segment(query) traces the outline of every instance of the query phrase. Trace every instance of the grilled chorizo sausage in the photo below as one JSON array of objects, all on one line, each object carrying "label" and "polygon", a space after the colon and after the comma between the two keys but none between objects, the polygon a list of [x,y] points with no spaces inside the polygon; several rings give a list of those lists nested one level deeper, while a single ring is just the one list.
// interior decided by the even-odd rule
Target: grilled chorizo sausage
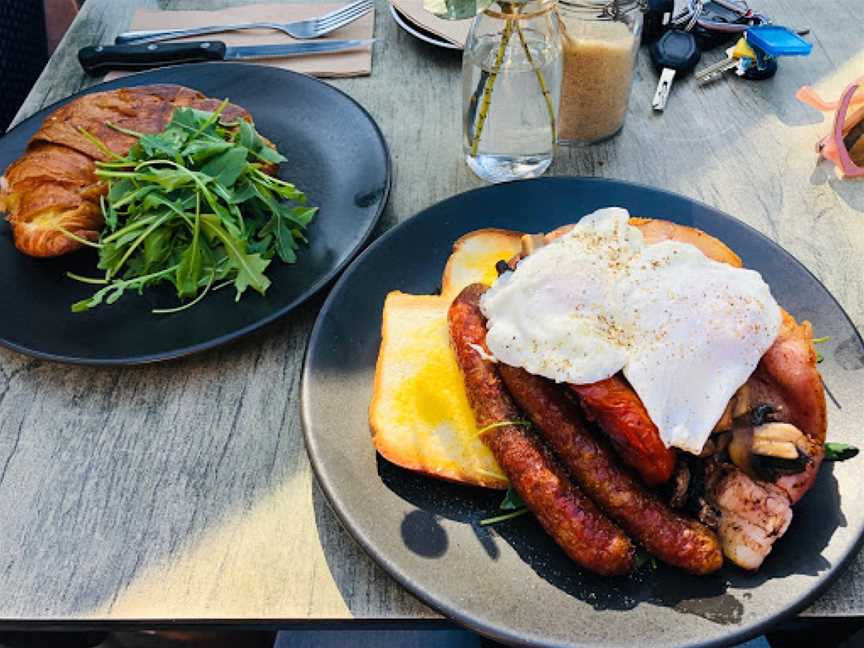
[{"label": "grilled chorizo sausage", "polygon": [[481,356],[477,348],[485,350],[486,324],[479,307],[479,300],[486,287],[480,283],[467,286],[456,298],[447,312],[451,341],[464,379],[469,402],[483,441],[491,450],[516,491],[549,534],[574,561],[585,568],[602,575],[618,575],[631,571],[634,565],[634,548],[628,537],[581,492],[535,434],[523,425],[506,423],[520,420],[522,416],[504,386],[495,363]]},{"label": "grilled chorizo sausage", "polygon": [[597,439],[583,425],[576,407],[557,385],[541,377],[533,375],[522,369],[500,364],[499,371],[512,397],[535,424],[551,447],[585,492],[615,521],[650,552],[662,561],[696,574],[706,574],[720,569],[723,559],[718,539],[712,531],[698,522],[677,514],[646,489],[619,464],[611,449]]},{"label": "grilled chorizo sausage", "polygon": [[665,446],[660,438],[658,430],[635,391],[620,376],[616,375],[593,384],[571,385],[571,389],[578,395],[583,408],[589,419],[596,422],[609,437],[624,462],[633,467],[648,485],[660,485],[670,478],[675,466],[675,452]]}]

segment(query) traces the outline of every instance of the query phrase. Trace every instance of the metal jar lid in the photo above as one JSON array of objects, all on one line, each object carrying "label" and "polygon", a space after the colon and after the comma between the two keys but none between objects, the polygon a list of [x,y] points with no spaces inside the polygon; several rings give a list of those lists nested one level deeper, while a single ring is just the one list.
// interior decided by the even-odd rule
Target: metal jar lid
[{"label": "metal jar lid", "polygon": [[644,9],[644,0],[558,0],[558,8],[564,13],[580,14],[597,20],[614,20],[621,15]]}]

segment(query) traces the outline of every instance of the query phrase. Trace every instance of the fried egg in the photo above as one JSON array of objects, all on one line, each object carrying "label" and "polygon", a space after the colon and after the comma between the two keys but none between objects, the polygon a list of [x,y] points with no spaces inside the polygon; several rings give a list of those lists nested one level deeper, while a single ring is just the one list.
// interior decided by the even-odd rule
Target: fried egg
[{"label": "fried egg", "polygon": [[667,241],[647,246],[638,229],[629,225],[627,210],[607,207],[583,218],[571,231],[544,246],[520,262],[515,271],[504,274],[482,298],[480,307],[487,318],[487,347],[497,360],[559,382],[590,384],[622,371],[644,404],[664,443],[698,455],[733,394],[747,379],[779,333],[782,312],[759,273],[713,261],[691,244]]}]

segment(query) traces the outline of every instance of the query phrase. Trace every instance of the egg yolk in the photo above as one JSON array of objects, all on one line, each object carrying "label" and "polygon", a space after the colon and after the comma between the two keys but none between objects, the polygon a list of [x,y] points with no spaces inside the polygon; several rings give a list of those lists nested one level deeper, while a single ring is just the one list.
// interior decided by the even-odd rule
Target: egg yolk
[{"label": "egg yolk", "polygon": [[506,253],[502,256],[502,250],[497,250],[485,255],[472,256],[467,260],[466,267],[470,270],[477,273],[481,283],[491,286],[499,276],[495,267],[498,261],[507,259],[511,255]]}]

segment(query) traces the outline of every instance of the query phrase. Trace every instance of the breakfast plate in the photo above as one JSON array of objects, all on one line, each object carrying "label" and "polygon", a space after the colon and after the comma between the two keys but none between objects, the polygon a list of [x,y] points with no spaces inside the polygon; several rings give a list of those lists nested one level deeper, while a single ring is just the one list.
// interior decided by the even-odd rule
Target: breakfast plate
[{"label": "breakfast plate", "polygon": [[0,242],[0,309],[5,314],[0,324],[0,344],[26,354],[64,362],[99,365],[144,363],[177,357],[226,343],[282,317],[330,282],[366,242],[386,205],[392,177],[388,148],[376,123],[358,103],[333,87],[305,75],[271,67],[233,63],[212,63],[164,68],[93,86],[33,115],[0,138],[0,173],[23,154],[30,138],[54,111],[79,97],[96,92],[158,84],[176,84],[241,106],[249,112],[258,131],[272,142],[285,157],[277,173],[278,178],[295,184],[319,210],[304,233],[309,242],[298,245],[296,263],[272,263],[268,269],[269,285],[263,295],[248,291],[236,304],[234,290],[214,291],[185,311],[160,314],[151,312],[176,301],[176,293],[165,286],[150,287],[140,296],[129,290],[121,300],[82,312],[71,312],[70,305],[93,295],[94,286],[76,282],[66,277],[67,272],[92,277],[96,272],[96,252],[87,249],[52,258],[37,258],[17,252],[9,225],[4,222]]},{"label": "breakfast plate", "polygon": [[400,27],[409,34],[422,41],[441,48],[459,50],[462,48],[431,32],[414,22],[407,16],[401,12],[391,3],[389,7],[392,18]]},{"label": "breakfast plate", "polygon": [[369,407],[380,340],[382,305],[392,290],[431,296],[441,291],[442,271],[457,238],[481,227],[545,233],[604,206],[621,206],[637,216],[662,219],[697,228],[720,239],[765,279],[777,301],[796,318],[809,320],[818,336],[831,338],[820,349],[825,359],[819,366],[828,394],[828,439],[854,443],[864,407],[856,393],[864,360],[864,342],[840,306],[812,274],[779,246],[735,218],[676,194],[624,182],[591,178],[550,178],[478,189],[441,202],[396,227],[372,244],[347,270],[326,301],[310,339],[302,382],[302,415],[308,453],[321,486],[343,524],[366,552],[401,584],[439,612],[483,634],[507,643],[542,646],[719,646],[742,642],[810,604],[841,572],[859,549],[864,528],[856,461],[824,464],[812,489],[796,507],[791,526],[757,573],[727,565],[712,575],[696,577],[662,565],[639,569],[631,576],[599,577],[575,566],[529,515],[490,527],[479,523],[497,511],[502,493],[435,480],[398,467],[377,455],[370,440]]}]

